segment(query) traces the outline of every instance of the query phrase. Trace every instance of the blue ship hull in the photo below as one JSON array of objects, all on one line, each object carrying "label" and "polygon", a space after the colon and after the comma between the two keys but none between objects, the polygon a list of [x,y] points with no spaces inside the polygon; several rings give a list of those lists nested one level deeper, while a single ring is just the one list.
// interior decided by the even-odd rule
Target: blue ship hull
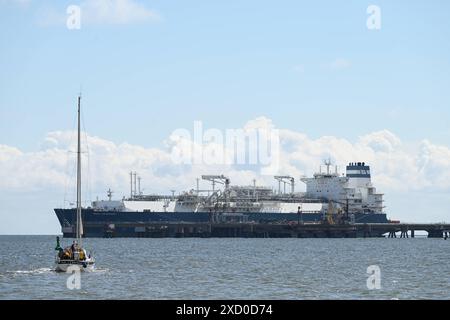
[{"label": "blue ship hull", "polygon": [[[91,209],[82,209],[84,233],[84,237],[128,237],[139,236],[140,230],[150,227],[154,224],[163,223],[178,223],[182,224],[197,223],[207,223],[211,221],[212,217],[212,213],[202,212],[195,213],[189,212],[131,212],[109,211],[95,211]],[[319,213],[304,213],[300,215],[291,213],[244,213],[245,220],[249,222],[260,223],[285,222],[283,223],[297,222],[301,219],[304,222],[318,222],[323,221],[323,215]],[[73,237],[73,232],[76,219],[76,209],[54,209],[60,223],[65,237]],[[389,223],[386,214],[364,214],[355,214],[355,223]]]}]

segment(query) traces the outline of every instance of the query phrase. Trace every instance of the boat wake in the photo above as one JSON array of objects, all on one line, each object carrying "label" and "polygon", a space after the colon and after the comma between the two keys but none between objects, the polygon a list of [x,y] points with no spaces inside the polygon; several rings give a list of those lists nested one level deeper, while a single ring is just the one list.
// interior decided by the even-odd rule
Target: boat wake
[{"label": "boat wake", "polygon": [[109,269],[105,268],[96,268],[98,267],[94,268],[94,269],[87,272],[91,273],[106,273],[110,271]]},{"label": "boat wake", "polygon": [[54,270],[50,268],[37,268],[39,269],[29,270],[20,270],[12,271],[8,271],[6,272],[10,274],[21,275],[29,275],[42,274],[46,274],[54,272]]},{"label": "boat wake", "polygon": [[[32,275],[53,274],[67,274],[64,272],[58,272],[53,268],[37,268],[39,269],[29,270],[22,270],[10,271],[6,271],[6,274],[17,276],[15,275]],[[96,268],[92,270],[86,270],[86,273],[93,274],[101,274],[109,272],[110,270],[106,268]]]}]

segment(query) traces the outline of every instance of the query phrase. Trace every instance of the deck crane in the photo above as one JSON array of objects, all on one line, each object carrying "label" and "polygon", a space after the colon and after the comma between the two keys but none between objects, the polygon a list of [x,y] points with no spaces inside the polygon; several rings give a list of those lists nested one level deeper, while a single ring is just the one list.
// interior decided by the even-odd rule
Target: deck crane
[{"label": "deck crane", "polygon": [[286,194],[286,184],[289,184],[291,188],[291,194],[294,194],[295,190],[295,178],[290,176],[276,176],[273,178],[277,180],[279,185],[278,189],[278,193],[281,194],[281,183],[285,184],[284,185],[284,194]]}]

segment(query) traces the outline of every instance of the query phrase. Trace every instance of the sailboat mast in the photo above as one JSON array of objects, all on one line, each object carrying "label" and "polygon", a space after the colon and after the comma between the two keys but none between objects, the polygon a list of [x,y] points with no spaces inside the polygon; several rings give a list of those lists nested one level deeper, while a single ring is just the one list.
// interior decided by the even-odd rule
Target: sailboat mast
[{"label": "sailboat mast", "polygon": [[77,152],[77,227],[77,231],[76,235],[79,245],[81,246],[82,229],[81,214],[81,130],[80,117],[81,99],[81,95],[78,98],[78,129]]}]

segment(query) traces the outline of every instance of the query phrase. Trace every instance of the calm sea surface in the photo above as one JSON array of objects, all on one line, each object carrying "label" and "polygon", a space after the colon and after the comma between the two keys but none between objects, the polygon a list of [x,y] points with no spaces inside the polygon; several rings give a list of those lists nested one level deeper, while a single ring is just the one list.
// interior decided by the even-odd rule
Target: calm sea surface
[{"label": "calm sea surface", "polygon": [[[56,274],[53,270],[55,236],[0,236],[0,299],[256,299],[421,299],[450,299],[450,240],[421,238],[411,239],[85,239],[85,248],[94,250],[97,261],[97,271],[81,274],[81,290],[69,290],[66,285],[69,274]],[[381,271],[381,290],[367,290],[367,267],[377,265]],[[62,246],[70,244],[71,239],[63,239]]]}]

